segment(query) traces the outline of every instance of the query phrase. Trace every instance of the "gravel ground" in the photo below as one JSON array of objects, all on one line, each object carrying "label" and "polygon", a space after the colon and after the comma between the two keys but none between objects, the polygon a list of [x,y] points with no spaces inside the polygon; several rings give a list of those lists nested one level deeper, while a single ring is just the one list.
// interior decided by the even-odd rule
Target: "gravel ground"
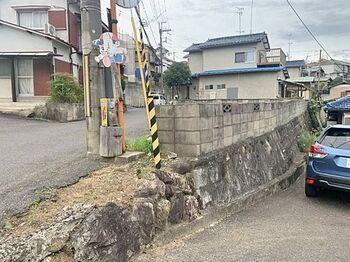
[{"label": "gravel ground", "polygon": [[303,181],[301,177],[294,186],[285,191],[273,196],[262,202],[250,208],[232,216],[217,225],[210,226],[201,232],[175,241],[168,245],[150,250],[137,259],[137,261],[260,261],[350,261],[350,194],[335,192],[324,192],[319,198],[309,199],[304,196],[303,189]]},{"label": "gravel ground", "polygon": [[[25,119],[13,116],[4,115],[0,115],[0,226],[5,217],[22,212],[31,204],[35,196],[35,191],[47,187],[59,187],[68,185],[74,183],[81,177],[97,169],[101,166],[98,162],[90,160],[86,158],[85,128],[85,121],[74,122],[70,123],[61,123],[40,121]],[[143,134],[147,133],[147,128],[146,115],[143,109],[129,109],[126,115],[126,119],[127,125],[126,130],[128,139],[132,139]]]}]

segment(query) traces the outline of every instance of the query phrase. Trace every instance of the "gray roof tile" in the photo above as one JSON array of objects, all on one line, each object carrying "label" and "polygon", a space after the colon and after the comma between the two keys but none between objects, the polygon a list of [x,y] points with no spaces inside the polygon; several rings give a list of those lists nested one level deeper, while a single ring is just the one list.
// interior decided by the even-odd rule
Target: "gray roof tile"
[{"label": "gray roof tile", "polygon": [[244,44],[255,43],[259,43],[257,42],[263,41],[267,44],[268,44],[268,40],[267,35],[264,31],[263,33],[250,34],[246,35],[239,35],[224,37],[216,38],[207,40],[206,42],[193,44],[189,47],[184,50],[184,52],[197,52],[203,50],[203,49],[219,47],[232,46]]}]

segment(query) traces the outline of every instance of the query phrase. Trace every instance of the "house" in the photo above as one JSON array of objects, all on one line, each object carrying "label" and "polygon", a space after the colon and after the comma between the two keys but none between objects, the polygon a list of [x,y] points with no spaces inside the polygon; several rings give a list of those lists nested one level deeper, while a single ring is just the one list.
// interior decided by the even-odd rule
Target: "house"
[{"label": "house", "polygon": [[346,96],[346,97],[341,98],[333,102],[329,102],[324,108],[324,109],[327,114],[327,125],[343,124],[350,125],[350,96]]},{"label": "house", "polygon": [[287,61],[285,65],[288,71],[290,78],[294,78],[306,76],[307,75],[306,68],[306,64],[304,60],[290,60],[292,61]]},{"label": "house", "polygon": [[322,97],[322,100],[325,101],[332,101],[340,98],[345,97],[350,95],[350,84],[349,84],[346,82],[342,82],[342,83],[335,85],[329,87],[329,91],[328,94],[324,94]]},{"label": "house", "polygon": [[193,75],[193,83],[190,89],[190,98],[201,99],[241,99],[270,98],[286,97],[286,84],[284,81],[290,77],[285,66],[286,62],[286,56],[282,49],[278,48],[271,49],[268,38],[266,33],[255,33],[257,34],[239,35],[210,39],[202,43],[193,44],[183,51],[188,53],[188,61],[190,69]]},{"label": "house", "polygon": [[309,72],[310,70],[310,75],[312,75],[314,70],[320,68],[322,71],[323,75],[320,76],[326,76],[331,78],[334,79],[338,77],[341,77],[345,79],[350,79],[350,62],[335,60],[321,59],[321,60],[317,62],[309,63],[307,66]]},{"label": "house", "polygon": [[52,74],[62,72],[71,73],[77,79],[82,79],[81,43],[80,8],[80,0],[53,0],[49,1],[39,0],[34,1],[22,0],[2,0],[0,3],[0,35],[3,36],[0,45],[0,100],[11,101],[35,100],[46,99],[49,94],[49,81],[51,80]]}]

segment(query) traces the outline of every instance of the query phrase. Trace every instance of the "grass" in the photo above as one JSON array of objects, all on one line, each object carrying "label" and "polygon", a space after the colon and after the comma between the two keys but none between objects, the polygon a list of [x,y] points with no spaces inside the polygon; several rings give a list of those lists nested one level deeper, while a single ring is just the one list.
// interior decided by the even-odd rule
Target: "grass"
[{"label": "grass", "polygon": [[138,151],[147,153],[151,153],[152,151],[152,144],[151,137],[147,135],[148,136],[142,136],[130,141],[127,141],[127,145],[126,143],[127,150],[134,151]]},{"label": "grass", "polygon": [[304,153],[310,152],[309,151],[310,147],[314,144],[317,138],[317,135],[314,133],[307,131],[303,131],[303,132],[299,138],[298,140],[298,144],[299,150]]}]

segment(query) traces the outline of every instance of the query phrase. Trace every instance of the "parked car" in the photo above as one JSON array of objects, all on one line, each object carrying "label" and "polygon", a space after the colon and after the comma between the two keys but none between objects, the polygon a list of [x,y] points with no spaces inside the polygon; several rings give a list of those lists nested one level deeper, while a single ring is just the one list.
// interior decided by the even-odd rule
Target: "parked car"
[{"label": "parked car", "polygon": [[318,192],[320,188],[348,191],[350,192],[350,125],[335,125],[327,128],[325,130],[315,144],[310,149],[305,184],[305,194],[309,197],[317,196]]},{"label": "parked car", "polygon": [[152,97],[153,96],[155,106],[156,105],[164,105],[166,104],[166,100],[163,94],[151,93]]}]

